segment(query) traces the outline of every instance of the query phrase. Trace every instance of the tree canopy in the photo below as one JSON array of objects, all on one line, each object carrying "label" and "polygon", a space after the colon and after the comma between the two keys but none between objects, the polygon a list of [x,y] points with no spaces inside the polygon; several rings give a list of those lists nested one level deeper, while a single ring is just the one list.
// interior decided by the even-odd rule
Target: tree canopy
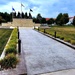
[{"label": "tree canopy", "polygon": [[62,14],[61,12],[59,15],[58,13],[58,15],[55,22],[56,22],[57,25],[63,25],[69,22],[69,17],[67,13]]},{"label": "tree canopy", "polygon": [[32,19],[32,16],[30,12],[29,15],[29,19]]},{"label": "tree canopy", "polygon": [[74,15],[73,22],[72,24],[75,26],[75,17]]},{"label": "tree canopy", "polygon": [[5,13],[1,12],[0,13],[0,23],[5,22],[11,21],[11,14],[8,14],[6,11]]},{"label": "tree canopy", "polygon": [[45,24],[46,23],[46,19],[44,18],[41,19],[41,24]]},{"label": "tree canopy", "polygon": [[27,20],[28,16],[27,11],[24,16]]},{"label": "tree canopy", "polygon": [[47,24],[53,24],[54,23],[54,19],[52,18],[50,18],[47,22]]}]

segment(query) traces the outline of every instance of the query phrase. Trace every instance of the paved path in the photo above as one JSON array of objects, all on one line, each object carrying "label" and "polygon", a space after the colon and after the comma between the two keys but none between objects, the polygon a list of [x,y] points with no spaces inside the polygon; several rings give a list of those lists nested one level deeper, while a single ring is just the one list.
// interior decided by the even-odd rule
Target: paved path
[{"label": "paved path", "polygon": [[42,75],[75,75],[75,69],[71,69],[67,70],[64,70],[55,72],[43,74],[39,74]]},{"label": "paved path", "polygon": [[23,51],[22,54],[19,56],[18,56],[20,60],[16,68],[12,69],[4,70],[0,71],[0,75],[19,75],[26,74],[26,70],[27,72],[25,62],[23,54]]},{"label": "paved path", "polygon": [[24,53],[25,58],[26,62],[27,70],[28,75],[32,75],[45,73],[50,72],[62,70],[71,69],[75,69],[75,50],[69,47],[54,40],[35,31],[31,29],[21,28],[20,29],[20,36],[22,43],[22,50]]}]

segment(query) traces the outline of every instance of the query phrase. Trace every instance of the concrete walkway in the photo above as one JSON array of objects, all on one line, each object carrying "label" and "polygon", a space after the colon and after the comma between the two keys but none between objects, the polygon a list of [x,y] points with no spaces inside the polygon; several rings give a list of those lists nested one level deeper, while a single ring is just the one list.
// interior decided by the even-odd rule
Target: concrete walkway
[{"label": "concrete walkway", "polygon": [[55,72],[43,74],[39,74],[42,75],[75,75],[75,69],[71,69],[67,70],[64,70]]},{"label": "concrete walkway", "polygon": [[[27,74],[29,75],[33,75],[37,74],[38,75],[46,73],[60,71],[62,70],[75,69],[75,50],[69,47],[54,40],[35,31],[29,28],[29,29],[24,28],[20,28],[20,36],[22,43],[22,51],[24,55],[26,62],[25,61],[27,68]],[[54,74],[49,74],[52,75]]]},{"label": "concrete walkway", "polygon": [[20,61],[17,66],[16,68],[12,69],[2,70],[0,71],[0,75],[25,75],[27,71],[26,68],[24,57],[23,51],[22,54],[19,56],[17,57],[21,60]]}]

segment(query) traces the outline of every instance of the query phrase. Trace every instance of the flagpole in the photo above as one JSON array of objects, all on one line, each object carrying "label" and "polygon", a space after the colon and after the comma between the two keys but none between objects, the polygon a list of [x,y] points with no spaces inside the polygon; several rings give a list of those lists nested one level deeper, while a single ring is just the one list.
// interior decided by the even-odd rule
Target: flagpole
[{"label": "flagpole", "polygon": [[21,19],[22,17],[22,5],[24,8],[24,6],[21,1]]},{"label": "flagpole", "polygon": [[21,19],[22,17],[22,2],[21,4]]},{"label": "flagpole", "polygon": [[[12,20],[11,25],[13,21],[13,9],[12,11]],[[12,8],[13,8],[13,7],[12,6]]]}]

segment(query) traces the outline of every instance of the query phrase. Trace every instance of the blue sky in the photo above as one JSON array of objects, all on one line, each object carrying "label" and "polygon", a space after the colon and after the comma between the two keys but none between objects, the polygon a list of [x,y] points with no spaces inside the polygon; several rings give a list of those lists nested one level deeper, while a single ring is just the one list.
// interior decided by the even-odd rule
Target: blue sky
[{"label": "blue sky", "polygon": [[56,18],[59,13],[68,13],[70,17],[73,16],[75,16],[75,0],[0,0],[0,12],[6,12],[10,13],[12,10],[12,5],[16,11],[16,12],[21,11],[21,1],[22,3],[25,7],[22,7],[22,11],[24,12],[28,12],[29,13],[30,8],[34,11],[31,13],[34,17],[35,16],[39,13],[44,17],[51,18],[51,17]]}]

